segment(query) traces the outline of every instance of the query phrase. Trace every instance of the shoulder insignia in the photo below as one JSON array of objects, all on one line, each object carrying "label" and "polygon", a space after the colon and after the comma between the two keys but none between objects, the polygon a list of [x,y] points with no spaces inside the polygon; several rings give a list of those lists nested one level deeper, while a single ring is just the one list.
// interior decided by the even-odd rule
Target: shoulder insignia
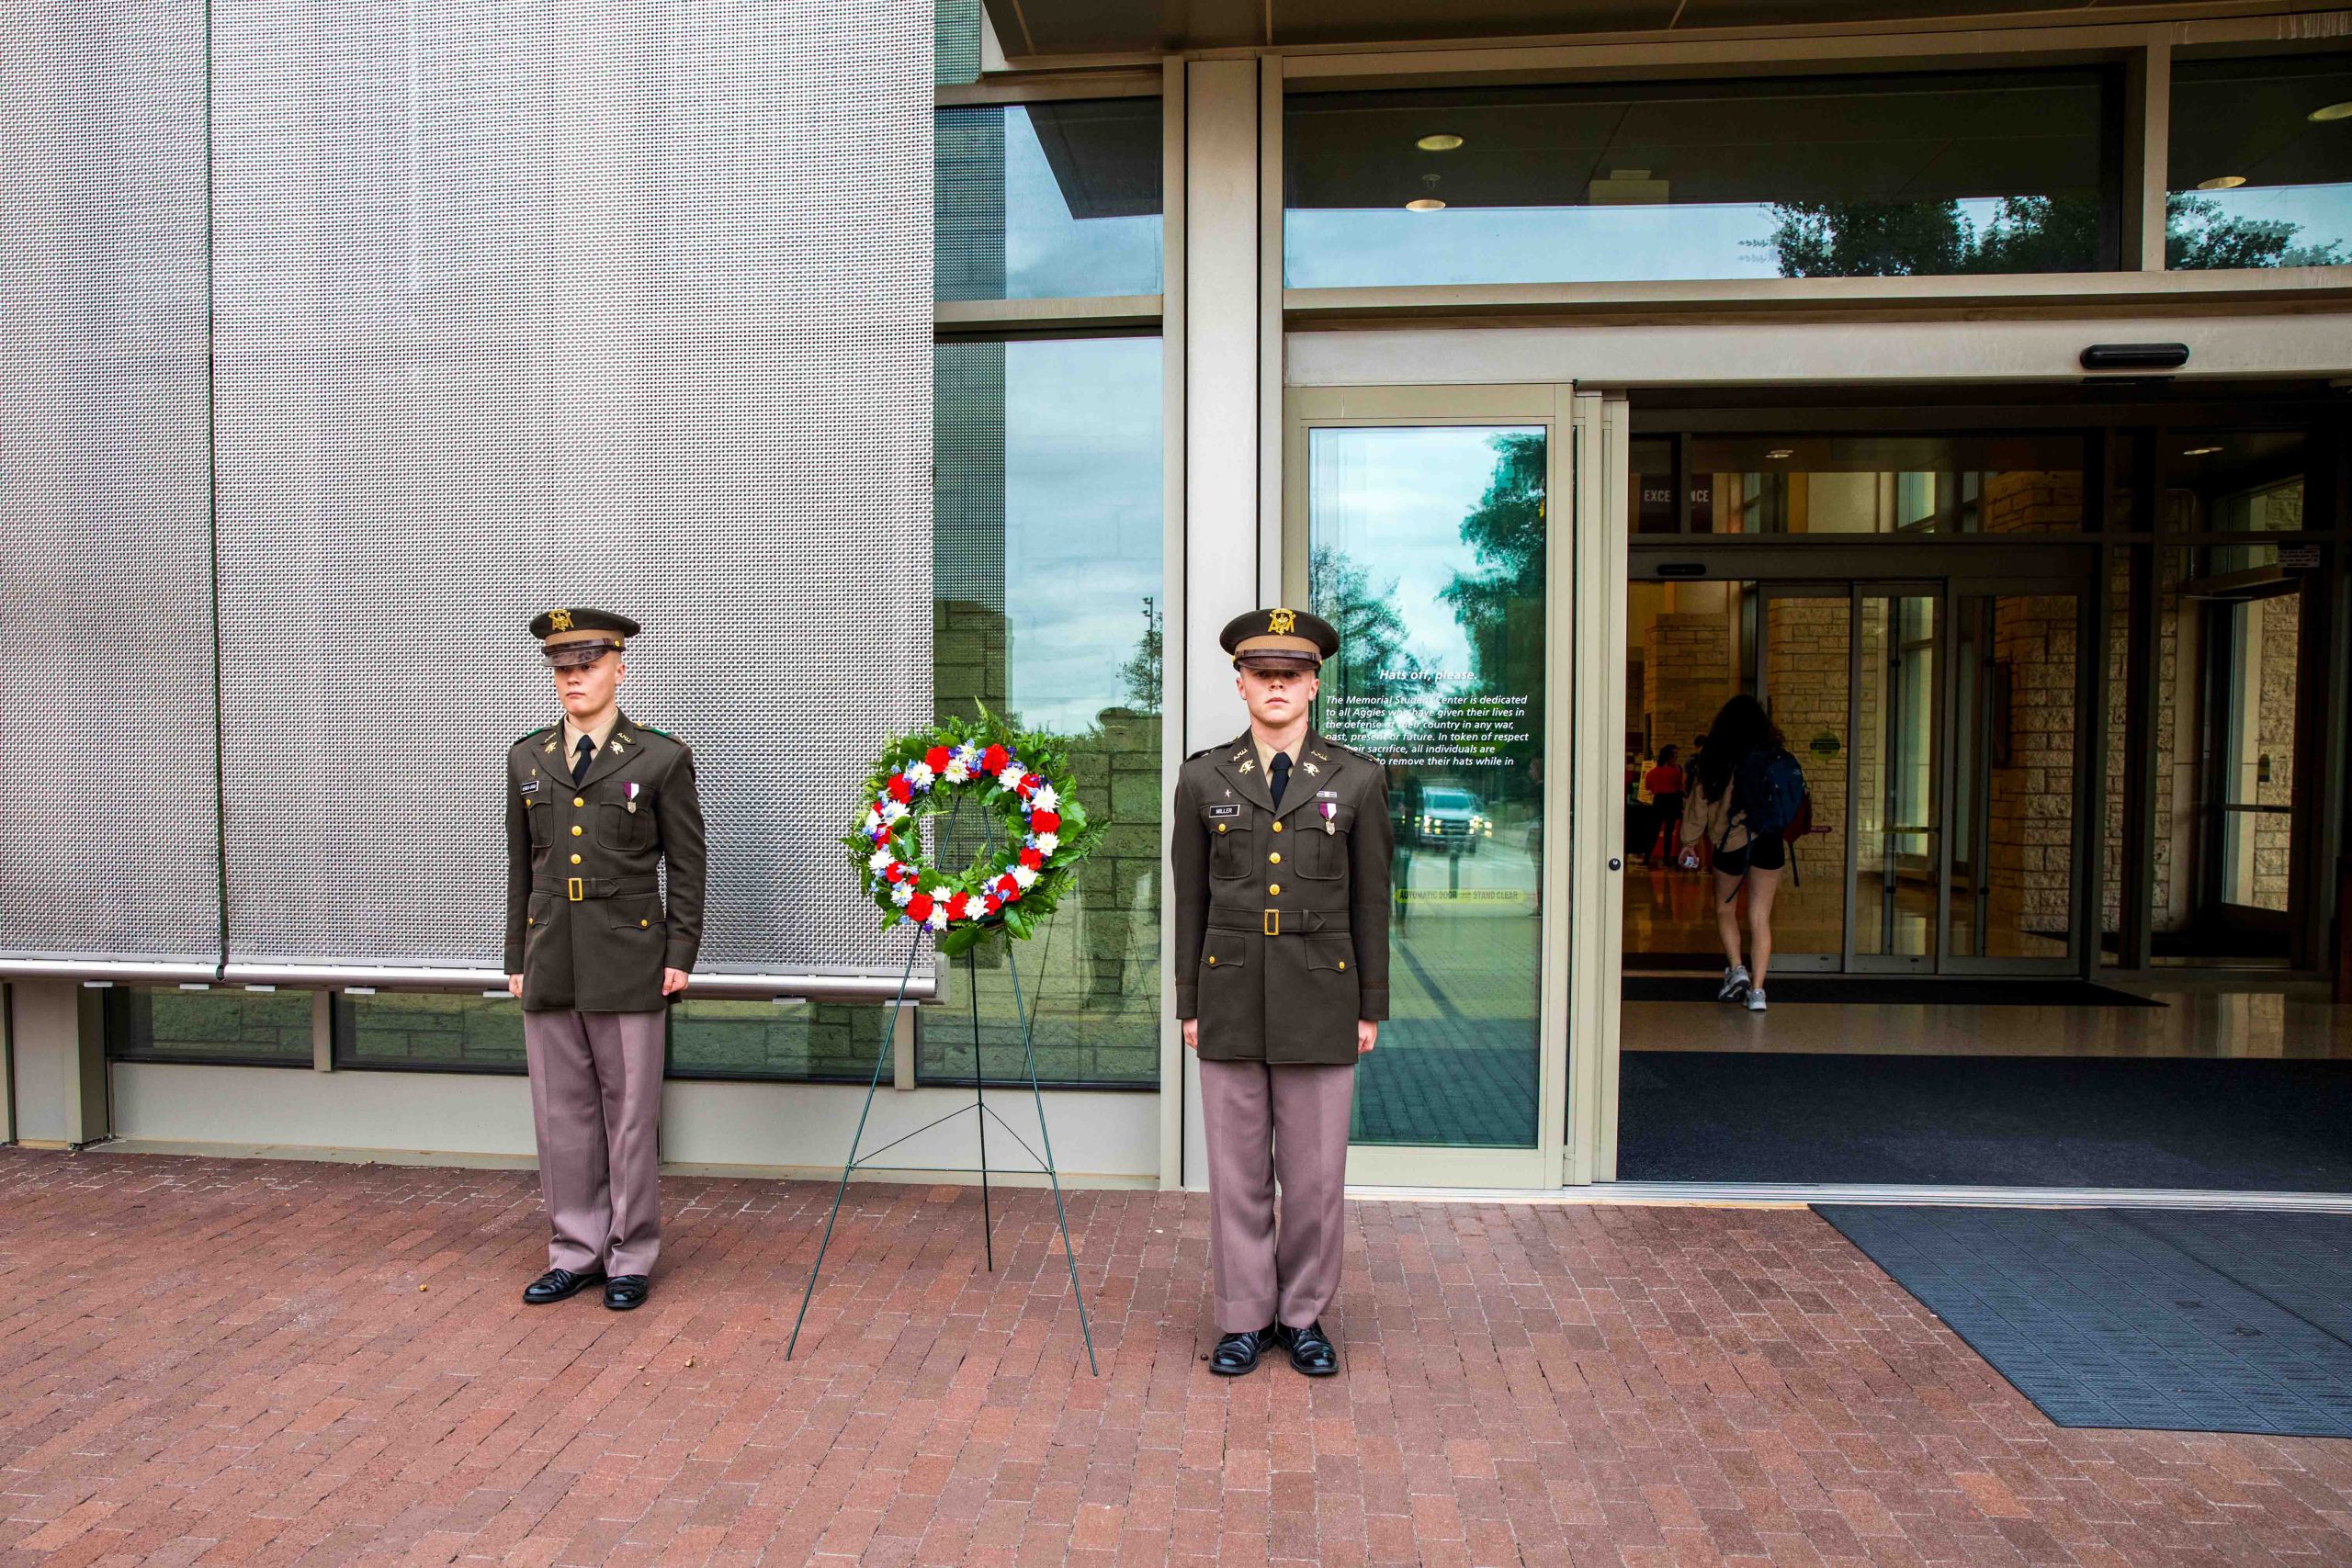
[{"label": "shoulder insignia", "polygon": [[553,727],[538,727],[517,737],[510,743],[510,749],[525,745],[550,733]]},{"label": "shoulder insignia", "polygon": [[1212,747],[1203,749],[1188,755],[1183,761],[1197,761],[1211,754],[1217,748]]}]

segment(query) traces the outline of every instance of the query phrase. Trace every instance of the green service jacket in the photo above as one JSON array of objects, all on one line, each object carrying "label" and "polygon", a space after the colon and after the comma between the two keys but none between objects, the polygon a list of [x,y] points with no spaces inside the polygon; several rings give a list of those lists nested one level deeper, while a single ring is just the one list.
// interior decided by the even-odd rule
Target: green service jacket
[{"label": "green service jacket", "polygon": [[1193,754],[1181,767],[1170,825],[1177,1017],[1199,1020],[1199,1054],[1204,1060],[1345,1066],[1356,1062],[1356,1022],[1388,1017],[1388,933],[1392,830],[1383,764],[1309,730],[1297,755],[1278,812],[1246,730],[1237,740]]},{"label": "green service jacket", "polygon": [[[506,973],[524,975],[523,1005],[526,1010],[643,1012],[663,1009],[662,970],[692,971],[702,934],[706,881],[705,831],[690,750],[673,737],[636,726],[623,715],[578,785],[571,779],[560,724],[526,735],[508,751]],[[657,869],[666,857],[668,904],[664,909]]]}]

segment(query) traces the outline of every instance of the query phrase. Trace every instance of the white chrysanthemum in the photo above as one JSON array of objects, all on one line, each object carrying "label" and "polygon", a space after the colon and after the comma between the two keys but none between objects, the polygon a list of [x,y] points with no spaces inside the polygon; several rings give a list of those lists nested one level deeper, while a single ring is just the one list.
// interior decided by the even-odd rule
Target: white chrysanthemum
[{"label": "white chrysanthemum", "polygon": [[998,785],[1007,791],[1017,791],[1025,773],[1018,762],[1009,764],[996,775]]},{"label": "white chrysanthemum", "polygon": [[1035,847],[1044,855],[1050,857],[1057,848],[1057,834],[1051,832],[1035,835]]},{"label": "white chrysanthemum", "polygon": [[915,891],[910,884],[900,883],[893,887],[890,896],[894,903],[903,908],[910,902]]},{"label": "white chrysanthemum", "polygon": [[874,851],[869,856],[867,863],[869,870],[876,874],[883,873],[896,860],[893,854],[888,848],[880,848]]},{"label": "white chrysanthemum", "polygon": [[1058,795],[1050,784],[1041,784],[1029,798],[1033,810],[1052,811],[1058,804]]},{"label": "white chrysanthemum", "polygon": [[969,780],[971,773],[966,759],[960,752],[952,757],[941,775],[944,782],[950,784],[962,784]]},{"label": "white chrysanthemum", "polygon": [[886,821],[895,822],[906,817],[909,813],[909,807],[894,799],[884,804],[881,808],[881,814]]},{"label": "white chrysanthemum", "polygon": [[1016,865],[1009,870],[1009,874],[1012,876],[1017,886],[1025,890],[1035,884],[1037,878],[1037,872],[1024,865]]},{"label": "white chrysanthemum", "polygon": [[919,790],[927,788],[934,782],[935,774],[926,761],[917,761],[910,763],[903,771],[911,787]]},{"label": "white chrysanthemum", "polygon": [[930,913],[923,923],[933,931],[944,931],[949,922],[948,912],[944,903],[934,902]]}]

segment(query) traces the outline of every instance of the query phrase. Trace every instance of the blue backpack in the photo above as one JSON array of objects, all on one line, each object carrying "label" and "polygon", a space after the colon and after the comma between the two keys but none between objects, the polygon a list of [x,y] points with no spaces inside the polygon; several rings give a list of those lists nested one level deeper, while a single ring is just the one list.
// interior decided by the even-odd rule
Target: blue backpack
[{"label": "blue backpack", "polygon": [[1748,753],[1735,765],[1734,781],[1740,815],[1751,836],[1788,836],[1809,814],[1808,793],[1802,767],[1792,754],[1781,747],[1769,747]]}]

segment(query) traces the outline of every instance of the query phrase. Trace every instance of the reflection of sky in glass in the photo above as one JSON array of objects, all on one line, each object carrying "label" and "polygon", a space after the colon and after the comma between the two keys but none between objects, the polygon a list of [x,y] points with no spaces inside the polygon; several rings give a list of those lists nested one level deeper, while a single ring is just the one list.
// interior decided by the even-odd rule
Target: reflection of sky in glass
[{"label": "reflection of sky in glass", "polygon": [[[2289,244],[2296,249],[2334,243],[2348,254],[2342,259],[2352,260],[2352,184],[2338,184],[2282,186],[2249,186],[2222,190],[2193,190],[2184,193],[2200,202],[2211,202],[2223,218],[2259,220],[2286,220],[2298,226]],[[2192,231],[2202,223],[2191,222]]]},{"label": "reflection of sky in glass", "polygon": [[1021,299],[1156,293],[1161,288],[1162,220],[1158,215],[1074,219],[1026,111],[1015,108],[1005,114],[1006,297]]},{"label": "reflection of sky in glass", "polygon": [[1314,547],[1335,548],[1365,571],[1369,589],[1377,595],[1395,582],[1392,599],[1408,629],[1406,647],[1430,671],[1453,675],[1444,687],[1459,686],[1471,672],[1470,646],[1452,606],[1440,596],[1457,573],[1476,574],[1478,563],[1461,536],[1461,525],[1484,497],[1497,463],[1495,439],[1508,432],[1495,427],[1317,428],[1310,433],[1310,536]]},{"label": "reflection of sky in glass", "polygon": [[1006,603],[1012,646],[1010,697],[1023,725],[1073,734],[1092,727],[1099,710],[1128,702],[1121,672],[1145,632],[1144,600],[1161,593],[1162,536],[1160,344],[1157,337],[1015,342],[1006,355]]},{"label": "reflection of sky in glass", "polygon": [[[1285,213],[1285,284],[1293,288],[1601,281],[1657,281],[1779,276],[1776,257],[1767,245],[1777,221],[1770,203],[1580,206],[1552,208],[1456,208],[1423,214],[1402,209],[1292,209]],[[1981,231],[1999,213],[1998,198],[1970,198],[1956,203],[1962,217]]]}]

